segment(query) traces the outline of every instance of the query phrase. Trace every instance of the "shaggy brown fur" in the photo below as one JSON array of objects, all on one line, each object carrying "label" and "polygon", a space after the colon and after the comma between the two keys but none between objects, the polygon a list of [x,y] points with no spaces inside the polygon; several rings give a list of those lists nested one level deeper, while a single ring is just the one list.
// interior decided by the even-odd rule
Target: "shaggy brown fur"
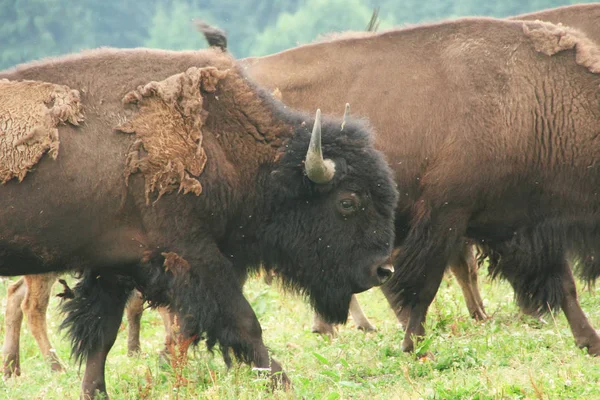
[{"label": "shaggy brown fur", "polygon": [[[146,177],[146,202],[150,204],[150,193],[158,191],[157,201],[164,194],[177,188],[185,193],[192,192],[199,196],[202,192],[202,186],[196,178],[201,175],[207,160],[206,152],[202,146],[202,129],[208,114],[203,108],[203,99],[202,92],[214,93],[217,83],[227,75],[227,70],[221,71],[213,67],[201,68],[192,67],[183,73],[172,76],[160,82],[152,82],[129,93],[123,99],[123,104],[138,103],[139,111],[135,117],[116,128],[119,131],[136,134],[136,139],[128,156],[126,176],[128,182],[130,174],[139,171]],[[164,152],[165,147],[170,152]]]},{"label": "shaggy brown fur", "polygon": [[59,146],[59,138],[57,125],[68,122],[76,126],[84,119],[81,111],[79,92],[63,85],[32,81],[10,81],[3,78],[0,82],[0,183],[4,183],[16,177],[21,182],[28,172],[47,151],[54,160],[58,156]]}]

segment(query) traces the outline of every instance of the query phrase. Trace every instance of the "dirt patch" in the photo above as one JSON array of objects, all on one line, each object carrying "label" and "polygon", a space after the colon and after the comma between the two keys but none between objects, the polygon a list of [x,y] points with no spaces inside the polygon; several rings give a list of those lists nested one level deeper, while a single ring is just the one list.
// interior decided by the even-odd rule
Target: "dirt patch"
[{"label": "dirt patch", "polygon": [[76,126],[83,120],[79,92],[66,86],[37,81],[10,81],[3,78],[0,82],[0,183],[5,183],[16,177],[21,182],[31,169],[47,151],[54,160],[58,157],[59,147],[59,136],[57,126],[68,122]]},{"label": "dirt patch", "polygon": [[174,75],[160,82],[153,81],[125,95],[123,104],[137,104],[139,112],[132,118],[115,129],[125,133],[136,133],[136,139],[127,157],[125,174],[127,182],[131,174],[140,172],[144,175],[146,183],[145,191],[146,203],[150,205],[150,195],[157,191],[157,202],[163,194],[176,190],[185,194],[189,192],[200,195],[203,189],[197,178],[203,172],[207,159],[202,143],[203,138],[202,129],[208,114],[203,108],[203,92],[215,92],[218,82],[227,76],[229,70],[222,70],[212,67],[200,68],[192,67],[185,72]]}]

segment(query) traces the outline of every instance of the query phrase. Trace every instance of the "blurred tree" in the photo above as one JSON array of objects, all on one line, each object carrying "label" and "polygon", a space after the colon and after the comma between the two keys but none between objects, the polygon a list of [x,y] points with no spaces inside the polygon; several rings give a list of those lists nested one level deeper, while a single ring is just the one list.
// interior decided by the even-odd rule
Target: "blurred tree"
[{"label": "blurred tree", "polygon": [[83,48],[103,46],[126,47],[144,46],[177,49],[194,49],[205,47],[205,41],[190,22],[195,17],[215,25],[227,32],[230,51],[237,57],[267,54],[312,41],[320,34],[332,31],[364,30],[374,7],[380,7],[381,30],[392,26],[436,20],[467,15],[485,15],[502,17],[580,2],[572,0],[510,0],[491,2],[476,0],[146,0],[142,3],[138,0],[0,0],[0,69],[36,58],[73,52]]},{"label": "blurred tree", "polygon": [[89,28],[90,17],[88,11],[79,3],[72,4],[58,0],[0,0],[0,41],[2,47],[0,51],[0,68],[4,68],[36,58],[72,52],[87,47],[94,46],[93,33]]},{"label": "blurred tree", "polygon": [[206,47],[206,42],[203,36],[195,31],[194,27],[191,21],[196,16],[201,16],[201,19],[208,23],[212,23],[212,19],[209,12],[196,8],[195,6],[183,1],[177,1],[168,7],[164,4],[158,4],[151,22],[148,35],[143,44],[146,47],[179,50],[191,50]]},{"label": "blurred tree", "polygon": [[[256,38],[255,42],[250,48],[250,54],[257,56],[268,54],[313,41],[320,34],[337,31],[355,30],[364,31],[372,15],[373,9],[362,0],[307,0],[294,13],[286,12],[279,14],[276,22],[262,31]],[[382,22],[379,29],[385,28],[389,21],[382,12]]]}]

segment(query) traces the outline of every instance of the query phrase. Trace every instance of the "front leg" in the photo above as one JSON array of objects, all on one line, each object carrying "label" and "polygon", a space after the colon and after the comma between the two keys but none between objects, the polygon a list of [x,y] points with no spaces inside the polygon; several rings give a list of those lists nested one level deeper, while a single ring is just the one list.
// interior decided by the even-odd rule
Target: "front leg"
[{"label": "front leg", "polygon": [[76,359],[87,362],[82,384],[82,400],[94,399],[98,392],[106,398],[105,368],[106,358],[116,339],[123,315],[125,306],[133,288],[133,280],[127,277],[93,270],[86,270],[83,279],[78,282],[74,290],[74,298],[64,303],[62,310],[68,314],[60,328],[68,328],[72,346],[72,352]]},{"label": "front leg", "polygon": [[228,368],[231,364],[230,352],[239,360],[250,364],[259,369],[268,370],[275,386],[289,387],[290,383],[278,362],[271,358],[262,338],[262,329],[256,316],[250,305],[243,295],[240,277],[229,260],[222,255],[216,246],[205,246],[200,252],[183,257],[175,253],[165,253],[165,266],[173,275],[170,292],[173,311],[181,317],[181,329],[182,339],[185,343],[187,338],[198,338],[205,332],[209,350],[218,343]]}]

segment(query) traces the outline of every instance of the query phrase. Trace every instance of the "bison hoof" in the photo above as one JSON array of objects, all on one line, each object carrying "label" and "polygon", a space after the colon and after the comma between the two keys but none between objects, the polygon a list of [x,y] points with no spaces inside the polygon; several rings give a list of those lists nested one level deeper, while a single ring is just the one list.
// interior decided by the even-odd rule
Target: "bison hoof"
[{"label": "bison hoof", "polygon": [[367,323],[365,324],[361,324],[357,326],[358,329],[367,332],[374,332],[378,330],[372,325],[373,324]]},{"label": "bison hoof", "polygon": [[312,328],[312,333],[315,333],[325,335],[332,337],[334,337],[337,335],[337,331],[335,327],[333,325],[327,324],[321,324],[319,325],[314,325]]},{"label": "bison hoof", "polygon": [[54,372],[62,372],[65,370],[63,366],[57,361],[53,361],[50,366],[51,366],[51,370]]},{"label": "bison hoof", "polygon": [[413,340],[409,338],[405,338],[403,341],[401,348],[403,352],[408,352],[406,353],[414,352],[414,344]]},{"label": "bison hoof", "polygon": [[471,312],[471,317],[477,321],[483,321],[488,319],[489,318],[483,308],[478,307],[478,308]]},{"label": "bison hoof", "polygon": [[290,391],[292,387],[291,381],[290,380],[285,373],[285,372],[282,371],[272,375],[272,389],[275,390],[279,390]]},{"label": "bison hoof", "polygon": [[11,358],[12,359],[7,359],[4,364],[4,368],[3,375],[4,373],[4,378],[7,379],[13,376],[20,376],[20,366],[18,360]]},{"label": "bison hoof", "polygon": [[591,344],[587,344],[582,346],[578,346],[581,348],[587,347],[588,353],[589,354],[596,357],[600,356],[600,340],[594,340],[593,342],[591,341],[590,340]]}]

